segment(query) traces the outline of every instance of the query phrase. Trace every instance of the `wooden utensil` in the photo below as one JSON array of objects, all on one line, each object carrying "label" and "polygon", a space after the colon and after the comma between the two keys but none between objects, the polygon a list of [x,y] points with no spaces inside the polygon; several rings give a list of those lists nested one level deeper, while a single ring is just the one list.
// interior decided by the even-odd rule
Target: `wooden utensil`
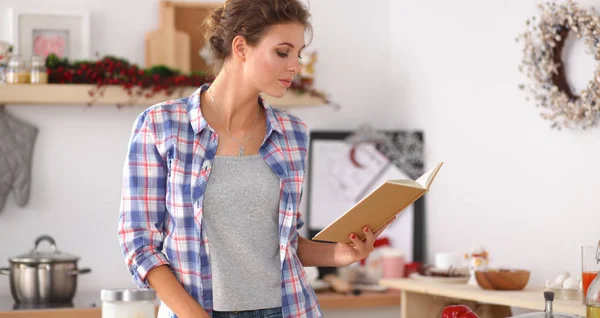
[{"label": "wooden utensil", "polygon": [[153,31],[146,33],[146,67],[161,65],[165,65],[169,67],[177,69],[184,73],[189,73],[191,70],[191,41],[190,37],[187,33],[180,31],[175,28],[175,9],[174,4],[164,0],[160,5],[160,26],[158,30]]}]

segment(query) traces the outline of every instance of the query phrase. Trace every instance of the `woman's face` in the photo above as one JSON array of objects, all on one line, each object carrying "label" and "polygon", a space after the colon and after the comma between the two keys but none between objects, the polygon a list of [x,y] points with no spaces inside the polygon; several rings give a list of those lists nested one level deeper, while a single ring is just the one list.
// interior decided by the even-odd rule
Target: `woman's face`
[{"label": "woman's face", "polygon": [[258,90],[274,97],[283,97],[291,84],[292,79],[300,72],[300,68],[299,57],[305,45],[304,41],[305,27],[298,23],[285,23],[271,26],[263,36],[262,40],[255,46],[247,48],[246,60],[244,61],[243,68],[244,75],[249,83],[253,84]]}]

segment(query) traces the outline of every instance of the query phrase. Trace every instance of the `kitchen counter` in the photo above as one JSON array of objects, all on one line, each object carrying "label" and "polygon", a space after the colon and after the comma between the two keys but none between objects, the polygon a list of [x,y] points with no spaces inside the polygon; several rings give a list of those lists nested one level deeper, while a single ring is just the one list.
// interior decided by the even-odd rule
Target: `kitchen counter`
[{"label": "kitchen counter", "polygon": [[32,305],[16,304],[10,295],[0,296],[0,317],[3,318],[101,318],[101,308],[100,291],[95,292],[77,292],[71,304],[55,305],[50,306],[46,305]]},{"label": "kitchen counter", "polygon": [[[0,297],[0,318],[101,318],[101,308],[100,291],[96,292],[85,292],[77,293],[72,303],[67,305],[41,308],[32,308],[24,306],[16,306],[10,295]],[[359,295],[342,295],[331,292],[321,292],[317,293],[318,300],[323,310],[334,310],[370,308],[396,307],[400,306],[400,293],[395,291],[389,291],[387,292],[364,292]]]},{"label": "kitchen counter", "polygon": [[[408,279],[384,279],[380,281],[380,285],[390,288],[401,290],[402,308],[402,317],[436,317],[445,306],[459,303],[467,305],[482,318],[492,317],[494,318],[512,316],[511,307],[523,308],[538,311],[544,311],[545,303],[542,289],[527,289],[520,291],[485,290],[477,286],[471,286],[464,284],[443,283]],[[553,308],[555,313],[575,314],[585,317],[586,313],[586,308],[580,300],[564,300],[556,297],[553,303]]]},{"label": "kitchen counter", "polygon": [[102,304],[100,298],[100,291],[95,292],[77,292],[71,304],[51,305],[37,305],[15,304],[15,303],[11,295],[0,296],[0,312],[19,311],[26,311],[44,309],[83,309],[101,307]]},{"label": "kitchen counter", "polygon": [[364,292],[359,295],[347,295],[337,294],[333,292],[321,292],[317,293],[317,296],[320,307],[324,310],[335,309],[360,309],[371,308],[394,307],[400,307],[400,292],[393,290],[386,292]]}]

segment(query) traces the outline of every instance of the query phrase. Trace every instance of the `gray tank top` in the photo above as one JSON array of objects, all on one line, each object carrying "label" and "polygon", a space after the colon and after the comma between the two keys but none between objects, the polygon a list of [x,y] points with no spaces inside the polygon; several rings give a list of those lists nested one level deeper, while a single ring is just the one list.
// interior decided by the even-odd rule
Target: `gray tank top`
[{"label": "gray tank top", "polygon": [[212,271],[213,303],[214,311],[237,311],[269,308],[281,306],[281,272],[279,250],[279,223],[280,179],[260,155],[239,157],[229,156],[215,156],[203,201],[203,220],[207,234]]}]

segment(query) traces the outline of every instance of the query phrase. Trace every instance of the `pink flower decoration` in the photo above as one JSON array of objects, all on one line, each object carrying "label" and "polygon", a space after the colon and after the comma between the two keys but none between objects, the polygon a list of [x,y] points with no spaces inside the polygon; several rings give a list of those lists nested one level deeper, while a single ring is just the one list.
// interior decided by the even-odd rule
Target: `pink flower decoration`
[{"label": "pink flower decoration", "polygon": [[37,35],[34,40],[34,54],[41,56],[45,58],[51,53],[55,53],[59,57],[64,57],[65,53],[65,44],[66,42],[63,36],[57,35],[46,36],[44,35]]}]

